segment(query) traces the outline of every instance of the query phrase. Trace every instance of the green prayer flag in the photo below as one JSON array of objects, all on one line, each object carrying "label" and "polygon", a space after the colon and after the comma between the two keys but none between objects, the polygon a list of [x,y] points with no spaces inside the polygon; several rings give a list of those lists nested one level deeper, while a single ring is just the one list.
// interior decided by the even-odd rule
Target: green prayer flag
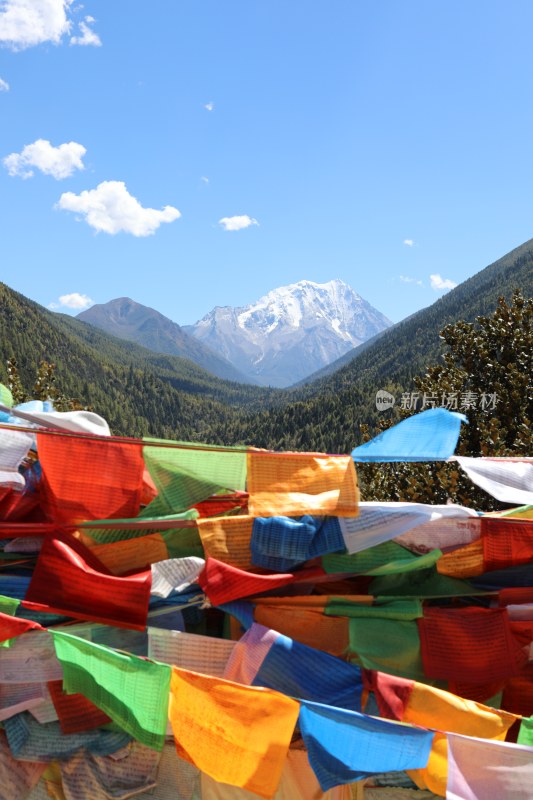
[{"label": "green prayer flag", "polygon": [[332,597],[324,609],[325,614],[331,616],[345,616],[351,618],[366,618],[406,620],[413,620],[423,616],[422,603],[419,599],[405,599],[377,598],[372,605],[350,601],[345,598]]},{"label": "green prayer flag", "polygon": [[435,564],[442,555],[441,551],[437,549],[421,556],[415,554],[393,541],[388,541],[353,554],[332,553],[322,556],[322,565],[327,574],[340,573],[350,573],[362,575],[383,575],[415,571],[429,567]]},{"label": "green prayer flag", "polygon": [[163,750],[167,725],[171,670],[170,666],[117,652],[109,648],[57,630],[52,630],[57,657],[63,666],[63,685],[66,692],[82,694],[108,715],[115,723],[141,743],[156,750]]},{"label": "green prayer flag", "polygon": [[[221,489],[241,491],[245,489],[247,469],[247,448],[231,449],[197,445],[186,443],[175,443],[183,446],[174,447],[146,444],[143,449],[144,461],[158,491],[158,496],[168,507],[169,511],[178,512],[186,509],[204,500]],[[150,442],[161,440],[144,440]]]},{"label": "green prayer flag", "polygon": [[[20,604],[19,600],[6,596],[0,595],[0,612],[12,616],[16,616],[16,612]],[[15,639],[8,639],[0,643],[0,647],[9,648],[14,640]]]},{"label": "green prayer flag", "polygon": [[374,596],[385,595],[432,598],[479,595],[489,594],[485,590],[475,589],[470,583],[438,573],[434,565],[426,568],[407,573],[384,575],[374,578],[370,584],[368,591]]},{"label": "green prayer flag", "polygon": [[533,746],[533,716],[528,718],[523,718],[521,722],[517,740],[517,744],[529,746]]},{"label": "green prayer flag", "polygon": [[204,550],[197,527],[192,528],[184,528],[160,531],[166,545],[169,559],[193,556],[201,558],[205,558],[205,554]]},{"label": "green prayer flag", "polygon": [[0,595],[0,612],[11,616],[15,616],[18,608],[20,604],[20,600],[11,597]]},{"label": "green prayer flag", "polygon": [[390,674],[420,681],[427,682],[421,658],[419,633],[416,621],[380,618],[351,618],[349,622],[349,647],[352,658],[364,668],[386,672]]}]

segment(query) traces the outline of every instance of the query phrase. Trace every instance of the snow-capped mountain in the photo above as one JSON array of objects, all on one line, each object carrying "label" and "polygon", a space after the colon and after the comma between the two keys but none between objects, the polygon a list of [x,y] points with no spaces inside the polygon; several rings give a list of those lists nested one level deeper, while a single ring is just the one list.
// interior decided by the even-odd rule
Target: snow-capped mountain
[{"label": "snow-capped mountain", "polygon": [[392,324],[385,316],[374,308],[343,281],[336,279],[323,284],[305,280],[273,290],[253,304],[239,308],[217,307],[194,325],[182,328],[222,355],[251,380],[266,385],[282,387],[292,385],[331,362]]}]

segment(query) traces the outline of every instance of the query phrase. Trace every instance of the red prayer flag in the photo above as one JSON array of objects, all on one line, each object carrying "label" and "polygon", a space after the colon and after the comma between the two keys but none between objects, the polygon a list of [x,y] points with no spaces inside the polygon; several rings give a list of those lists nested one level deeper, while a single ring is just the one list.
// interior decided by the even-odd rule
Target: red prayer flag
[{"label": "red prayer flag", "polygon": [[68,735],[93,729],[111,722],[111,718],[102,711],[83,695],[78,693],[66,694],[63,690],[63,680],[52,681],[47,684],[54,707],[58,716],[62,733]]},{"label": "red prayer flag", "polygon": [[[38,491],[16,491],[8,489],[4,492],[0,492],[0,520],[7,521],[25,520],[31,518],[42,518],[42,513],[39,507],[40,496]],[[7,538],[1,535],[0,538]]]},{"label": "red prayer flag", "polygon": [[144,461],[141,447],[131,443],[71,435],[66,436],[37,433],[37,441],[39,460],[43,471],[41,485],[41,505],[50,519],[57,522],[64,522],[99,519],[136,517],[139,512],[143,486]]},{"label": "red prayer flag", "polygon": [[197,503],[194,507],[199,513],[199,518],[206,518],[224,515],[231,511],[241,510],[247,507],[248,499],[248,493],[239,491],[231,494],[221,495],[214,495],[201,502]]},{"label": "red prayer flag", "polygon": [[116,626],[143,630],[146,624],[151,584],[151,571],[147,570],[127,577],[113,576],[87,547],[72,536],[59,533],[45,538],[23,605],[30,608],[64,614],[86,620],[97,621]]},{"label": "red prayer flag", "polygon": [[479,684],[494,682],[517,674],[519,670],[519,649],[513,637],[506,609],[469,608],[426,608],[423,618],[418,621],[423,667],[427,677],[461,683],[470,683],[474,675]]},{"label": "red prayer flag", "polygon": [[370,670],[363,670],[363,680],[365,689],[373,691],[381,717],[392,720],[402,721],[415,681],[399,677],[378,671]]},{"label": "red prayer flag", "polygon": [[533,662],[530,662],[522,668],[519,675],[510,679],[507,683],[504,690],[501,705],[502,709],[527,717],[533,716]]},{"label": "red prayer flag", "polygon": [[504,689],[508,679],[503,679],[487,684],[479,684],[449,681],[448,684],[448,691],[462,698],[475,701],[484,704]]},{"label": "red prayer flag", "polygon": [[498,594],[498,601],[500,606],[527,604],[533,604],[533,588],[529,587],[508,587],[510,588],[501,589]]},{"label": "red prayer flag", "polygon": [[263,593],[292,583],[315,579],[326,574],[321,567],[303,569],[294,573],[253,574],[229,565],[213,558],[208,558],[204,568],[198,578],[198,582],[212,604],[216,606],[244,597]]},{"label": "red prayer flag", "polygon": [[15,617],[4,613],[0,613],[0,643],[16,637],[33,629],[43,630],[42,626],[36,622],[22,618]]},{"label": "red prayer flag", "polygon": [[483,556],[485,564],[485,571],[493,571],[512,566],[530,563],[533,559],[533,520],[509,520],[497,518],[481,517],[481,536],[483,547]]}]

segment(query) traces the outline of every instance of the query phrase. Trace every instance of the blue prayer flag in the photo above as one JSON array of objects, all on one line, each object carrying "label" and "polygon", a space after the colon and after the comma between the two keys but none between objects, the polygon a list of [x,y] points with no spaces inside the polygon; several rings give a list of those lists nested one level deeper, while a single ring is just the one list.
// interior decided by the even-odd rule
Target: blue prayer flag
[{"label": "blue prayer flag", "polygon": [[383,772],[423,768],[427,765],[433,740],[433,732],[371,717],[355,712],[301,700],[299,725],[308,753],[309,761],[324,792],[335,786],[349,783]]},{"label": "blue prayer flag", "polygon": [[351,454],[355,462],[388,462],[405,461],[409,462],[445,460],[453,455],[459,438],[461,422],[468,422],[465,415],[442,408],[432,408],[407,418],[396,425],[384,431],[373,439],[355,448]]}]

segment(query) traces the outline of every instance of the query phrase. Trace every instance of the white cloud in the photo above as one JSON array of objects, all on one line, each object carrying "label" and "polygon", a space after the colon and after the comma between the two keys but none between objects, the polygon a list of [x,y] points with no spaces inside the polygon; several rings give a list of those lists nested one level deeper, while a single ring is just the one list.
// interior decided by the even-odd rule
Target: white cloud
[{"label": "white cloud", "polygon": [[9,91],[10,87],[8,83],[6,81],[1,78],[0,79],[0,91],[6,92]]},{"label": "white cloud", "polygon": [[214,104],[213,102],[209,102],[203,106],[207,111],[212,112],[214,109]]},{"label": "white cloud", "polygon": [[206,184],[209,184],[209,178],[205,176],[201,176],[201,181]]},{"label": "white cloud", "polygon": [[84,294],[76,293],[71,293],[60,296],[57,303],[55,302],[49,304],[49,309],[69,308],[67,309],[83,310],[94,304],[94,302],[91,298]]},{"label": "white cloud", "polygon": [[97,231],[101,231],[111,234],[115,234],[122,231],[130,233],[138,237],[152,235],[161,224],[173,222],[181,216],[179,210],[171,206],[166,206],[161,210],[142,207],[136,198],[129,193],[123,181],[103,181],[95,189],[83,191],[79,196],[69,191],[62,194],[56,206],[58,209],[71,211],[84,215],[87,223]]},{"label": "white cloud", "polygon": [[82,159],[86,152],[86,148],[81,144],[74,142],[65,143],[56,147],[52,146],[48,140],[38,139],[33,143],[24,147],[21,153],[13,153],[3,158],[3,163],[11,176],[19,176],[23,178],[33,177],[34,172],[32,168],[37,168],[46,175],[50,175],[59,180],[69,177],[76,170],[84,170]]},{"label": "white cloud", "polygon": [[79,30],[82,36],[72,36],[70,40],[70,45],[90,46],[94,46],[98,47],[102,45],[101,39],[89,26],[96,21],[90,16],[86,16],[85,21],[79,22]]},{"label": "white cloud", "polygon": [[431,274],[430,277],[431,288],[437,291],[453,289],[457,286],[457,283],[449,279],[443,279],[440,274]]},{"label": "white cloud", "polygon": [[219,224],[227,231],[236,231],[247,228],[253,225],[259,225],[257,220],[247,215],[239,215],[241,216],[225,217],[219,220]]},{"label": "white cloud", "polygon": [[405,283],[410,283],[422,286],[423,282],[422,281],[408,276],[400,275],[399,277],[400,281],[404,282]]},{"label": "white cloud", "polygon": [[73,0],[0,0],[0,43],[17,50],[23,49],[46,42],[59,44],[63,36],[70,32],[71,22],[68,17],[68,10]]},{"label": "white cloud", "polygon": [[410,239],[404,239],[403,242],[403,244],[407,246],[412,247],[414,246],[414,240]]}]

